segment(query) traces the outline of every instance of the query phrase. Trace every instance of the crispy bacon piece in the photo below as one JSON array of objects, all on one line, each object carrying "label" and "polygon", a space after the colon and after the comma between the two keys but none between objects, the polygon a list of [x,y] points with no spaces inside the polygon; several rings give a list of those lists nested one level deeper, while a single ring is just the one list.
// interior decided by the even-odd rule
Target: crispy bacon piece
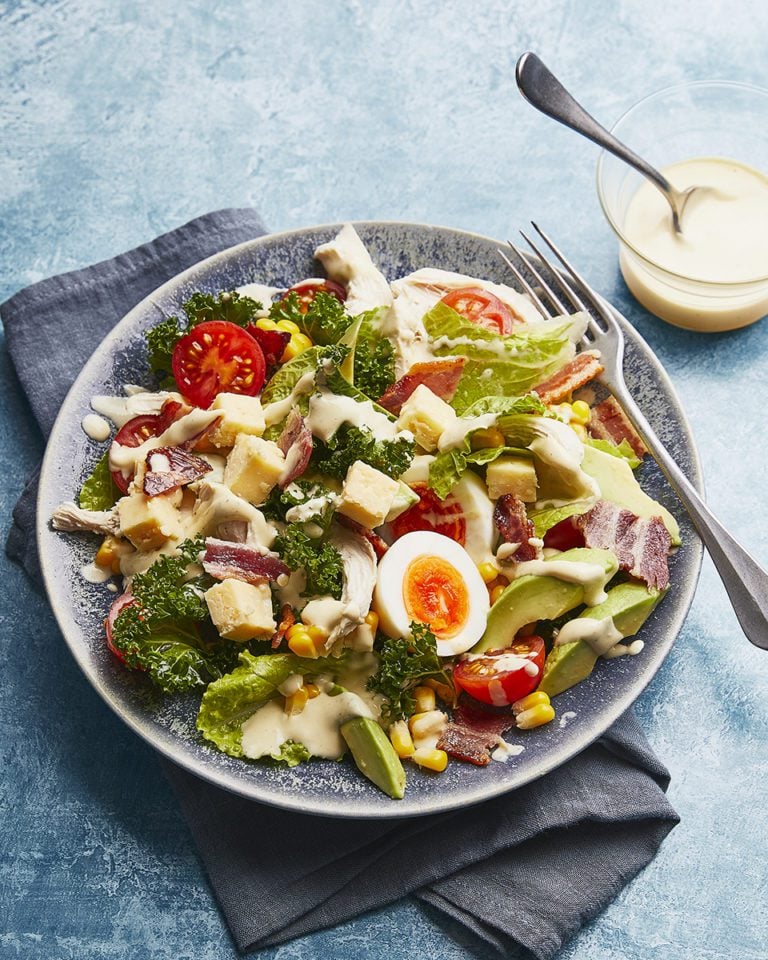
[{"label": "crispy bacon piece", "polygon": [[296,623],[296,618],[290,604],[284,604],[281,609],[281,618],[276,631],[271,640],[271,647],[276,650],[281,644],[289,628]]},{"label": "crispy bacon piece", "polygon": [[260,344],[267,366],[274,366],[279,362],[290,339],[290,333],[280,330],[264,330],[254,324],[247,326],[246,331]]},{"label": "crispy bacon piece", "polygon": [[618,445],[623,440],[627,440],[637,457],[642,458],[648,452],[641,439],[619,404],[613,397],[609,397],[591,410],[592,414],[589,429],[590,434],[594,437],[610,441]]},{"label": "crispy bacon piece", "polygon": [[[211,465],[201,458],[191,453],[182,446],[173,447],[160,447],[150,451],[146,459],[146,471],[143,482],[143,491],[148,496],[155,496],[169,492],[199,479],[212,470]],[[161,469],[157,467],[158,462],[164,463]]]},{"label": "crispy bacon piece", "polygon": [[305,471],[309,463],[313,450],[313,443],[312,434],[304,418],[298,409],[294,407],[289,414],[284,427],[277,442],[279,447],[285,456],[285,466],[279,482],[280,489],[284,489],[295,479]]},{"label": "crispy bacon piece", "polygon": [[558,403],[566,400],[573,391],[583,386],[598,376],[605,369],[600,361],[600,355],[598,351],[585,351],[578,354],[560,370],[534,389],[544,404]]},{"label": "crispy bacon piece", "polygon": [[208,537],[205,542],[206,548],[202,562],[203,570],[216,579],[236,579],[255,584],[268,580],[275,580],[282,575],[288,575],[290,571],[286,564],[277,556],[262,553],[250,545],[221,540]]},{"label": "crispy bacon piece", "polygon": [[439,397],[447,402],[452,399],[456,391],[466,361],[465,357],[448,357],[430,362],[419,362],[412,365],[404,376],[387,389],[377,402],[381,406],[395,414],[399,413],[402,406],[409,398],[419,385],[425,385]]},{"label": "crispy bacon piece", "polygon": [[366,539],[372,547],[376,555],[377,559],[381,559],[389,548],[389,545],[379,535],[355,521],[341,514],[337,514],[335,518],[338,523],[357,533]]},{"label": "crispy bacon piece", "polygon": [[449,755],[479,766],[488,765],[491,761],[491,752],[498,745],[501,734],[515,726],[514,716],[510,713],[503,714],[487,712],[461,703],[454,711],[453,719],[447,726],[436,747],[445,750]]},{"label": "crispy bacon piece", "polygon": [[671,544],[670,536],[661,519],[656,517],[650,519],[640,518],[630,511],[609,502],[600,500],[588,513],[574,520],[583,531],[585,545],[591,548],[612,550],[616,554],[621,569],[628,571],[630,575],[646,582],[649,587],[660,590],[664,589],[670,584],[667,558]]},{"label": "crispy bacon piece", "polygon": [[535,536],[533,523],[528,519],[525,505],[517,496],[510,494],[505,494],[498,499],[495,505],[493,515],[494,522],[502,538],[505,543],[518,543],[519,545],[513,556],[514,561],[527,561],[537,558],[537,547],[529,542]]}]

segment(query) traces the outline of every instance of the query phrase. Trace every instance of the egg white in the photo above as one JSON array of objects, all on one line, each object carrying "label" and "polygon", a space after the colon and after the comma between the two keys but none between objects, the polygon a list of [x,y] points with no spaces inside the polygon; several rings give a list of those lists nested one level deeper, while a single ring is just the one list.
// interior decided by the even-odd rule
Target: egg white
[{"label": "egg white", "polygon": [[434,556],[449,563],[457,572],[465,584],[468,595],[468,615],[463,628],[454,637],[437,640],[437,653],[443,657],[455,656],[472,648],[485,631],[490,604],[487,588],[472,558],[462,546],[445,536],[434,532],[416,531],[403,536],[392,545],[379,562],[374,597],[375,606],[380,619],[381,629],[392,638],[408,637],[410,633],[410,620],[403,595],[403,581],[408,565],[419,557]]}]

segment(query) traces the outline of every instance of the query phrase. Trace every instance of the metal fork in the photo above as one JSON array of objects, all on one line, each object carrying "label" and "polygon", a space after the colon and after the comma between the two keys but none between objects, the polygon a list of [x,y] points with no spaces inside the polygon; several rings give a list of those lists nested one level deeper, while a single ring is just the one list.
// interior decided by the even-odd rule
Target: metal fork
[{"label": "metal fork", "polygon": [[[523,232],[523,237],[534,253],[536,260],[510,242],[509,246],[539,287],[538,292],[522,272],[503,252],[499,252],[526,292],[546,317],[552,316],[552,311],[543,303],[539,290],[549,300],[558,315],[569,314],[568,304],[577,311],[583,311],[589,318],[583,343],[587,348],[600,350],[604,370],[599,379],[617,399],[684,506],[709,553],[722,580],[738,620],[747,638],[757,647],[768,650],[768,574],[718,521],[662,443],[627,389],[623,374],[624,336],[611,308],[586,282],[547,235],[533,222],[533,227],[562,266],[557,268]],[[544,279],[542,267],[550,274],[550,284]],[[568,282],[563,271],[570,276],[575,285]]]}]

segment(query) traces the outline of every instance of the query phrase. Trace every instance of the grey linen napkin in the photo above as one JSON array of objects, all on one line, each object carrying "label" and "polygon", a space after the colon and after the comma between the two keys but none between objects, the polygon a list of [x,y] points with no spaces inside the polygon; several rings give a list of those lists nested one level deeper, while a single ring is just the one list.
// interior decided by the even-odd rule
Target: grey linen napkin
[{"label": "grey linen napkin", "polygon": [[[617,895],[624,885],[648,863],[678,819],[665,796],[669,775],[650,749],[631,711],[627,713],[598,741],[557,771],[508,795],[452,813],[398,821],[340,820],[299,815],[256,804],[225,792],[163,761],[192,831],[214,891],[240,951],[276,944],[338,923],[411,893],[469,928],[504,957],[522,946],[542,960],[553,957],[564,942]],[[255,211],[232,209],[206,215],[128,253],[85,269],[48,279],[16,294],[0,307],[10,354],[38,425],[47,436],[68,388],[96,344],[131,307],[167,279],[206,256],[266,232]],[[31,478],[16,507],[6,550],[38,581],[39,569],[34,538],[36,476]],[[60,361],[52,368],[43,358],[56,352]]]}]

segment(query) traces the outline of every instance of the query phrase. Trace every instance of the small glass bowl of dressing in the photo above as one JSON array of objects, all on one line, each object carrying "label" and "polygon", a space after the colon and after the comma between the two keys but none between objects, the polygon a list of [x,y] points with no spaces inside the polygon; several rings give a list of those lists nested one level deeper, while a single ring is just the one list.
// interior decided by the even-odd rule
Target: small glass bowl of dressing
[{"label": "small glass bowl of dressing", "polygon": [[746,326],[768,315],[768,90],[733,82],[696,82],[672,87],[650,95],[626,112],[612,128],[614,134],[661,171],[679,190],[696,185],[710,188],[692,197],[682,216],[682,235],[673,231],[670,208],[661,193],[641,175],[610,154],[601,152],[597,170],[598,195],[606,218],[620,241],[620,269],[631,292],[651,313],[676,326],[704,332],[717,332]]}]

